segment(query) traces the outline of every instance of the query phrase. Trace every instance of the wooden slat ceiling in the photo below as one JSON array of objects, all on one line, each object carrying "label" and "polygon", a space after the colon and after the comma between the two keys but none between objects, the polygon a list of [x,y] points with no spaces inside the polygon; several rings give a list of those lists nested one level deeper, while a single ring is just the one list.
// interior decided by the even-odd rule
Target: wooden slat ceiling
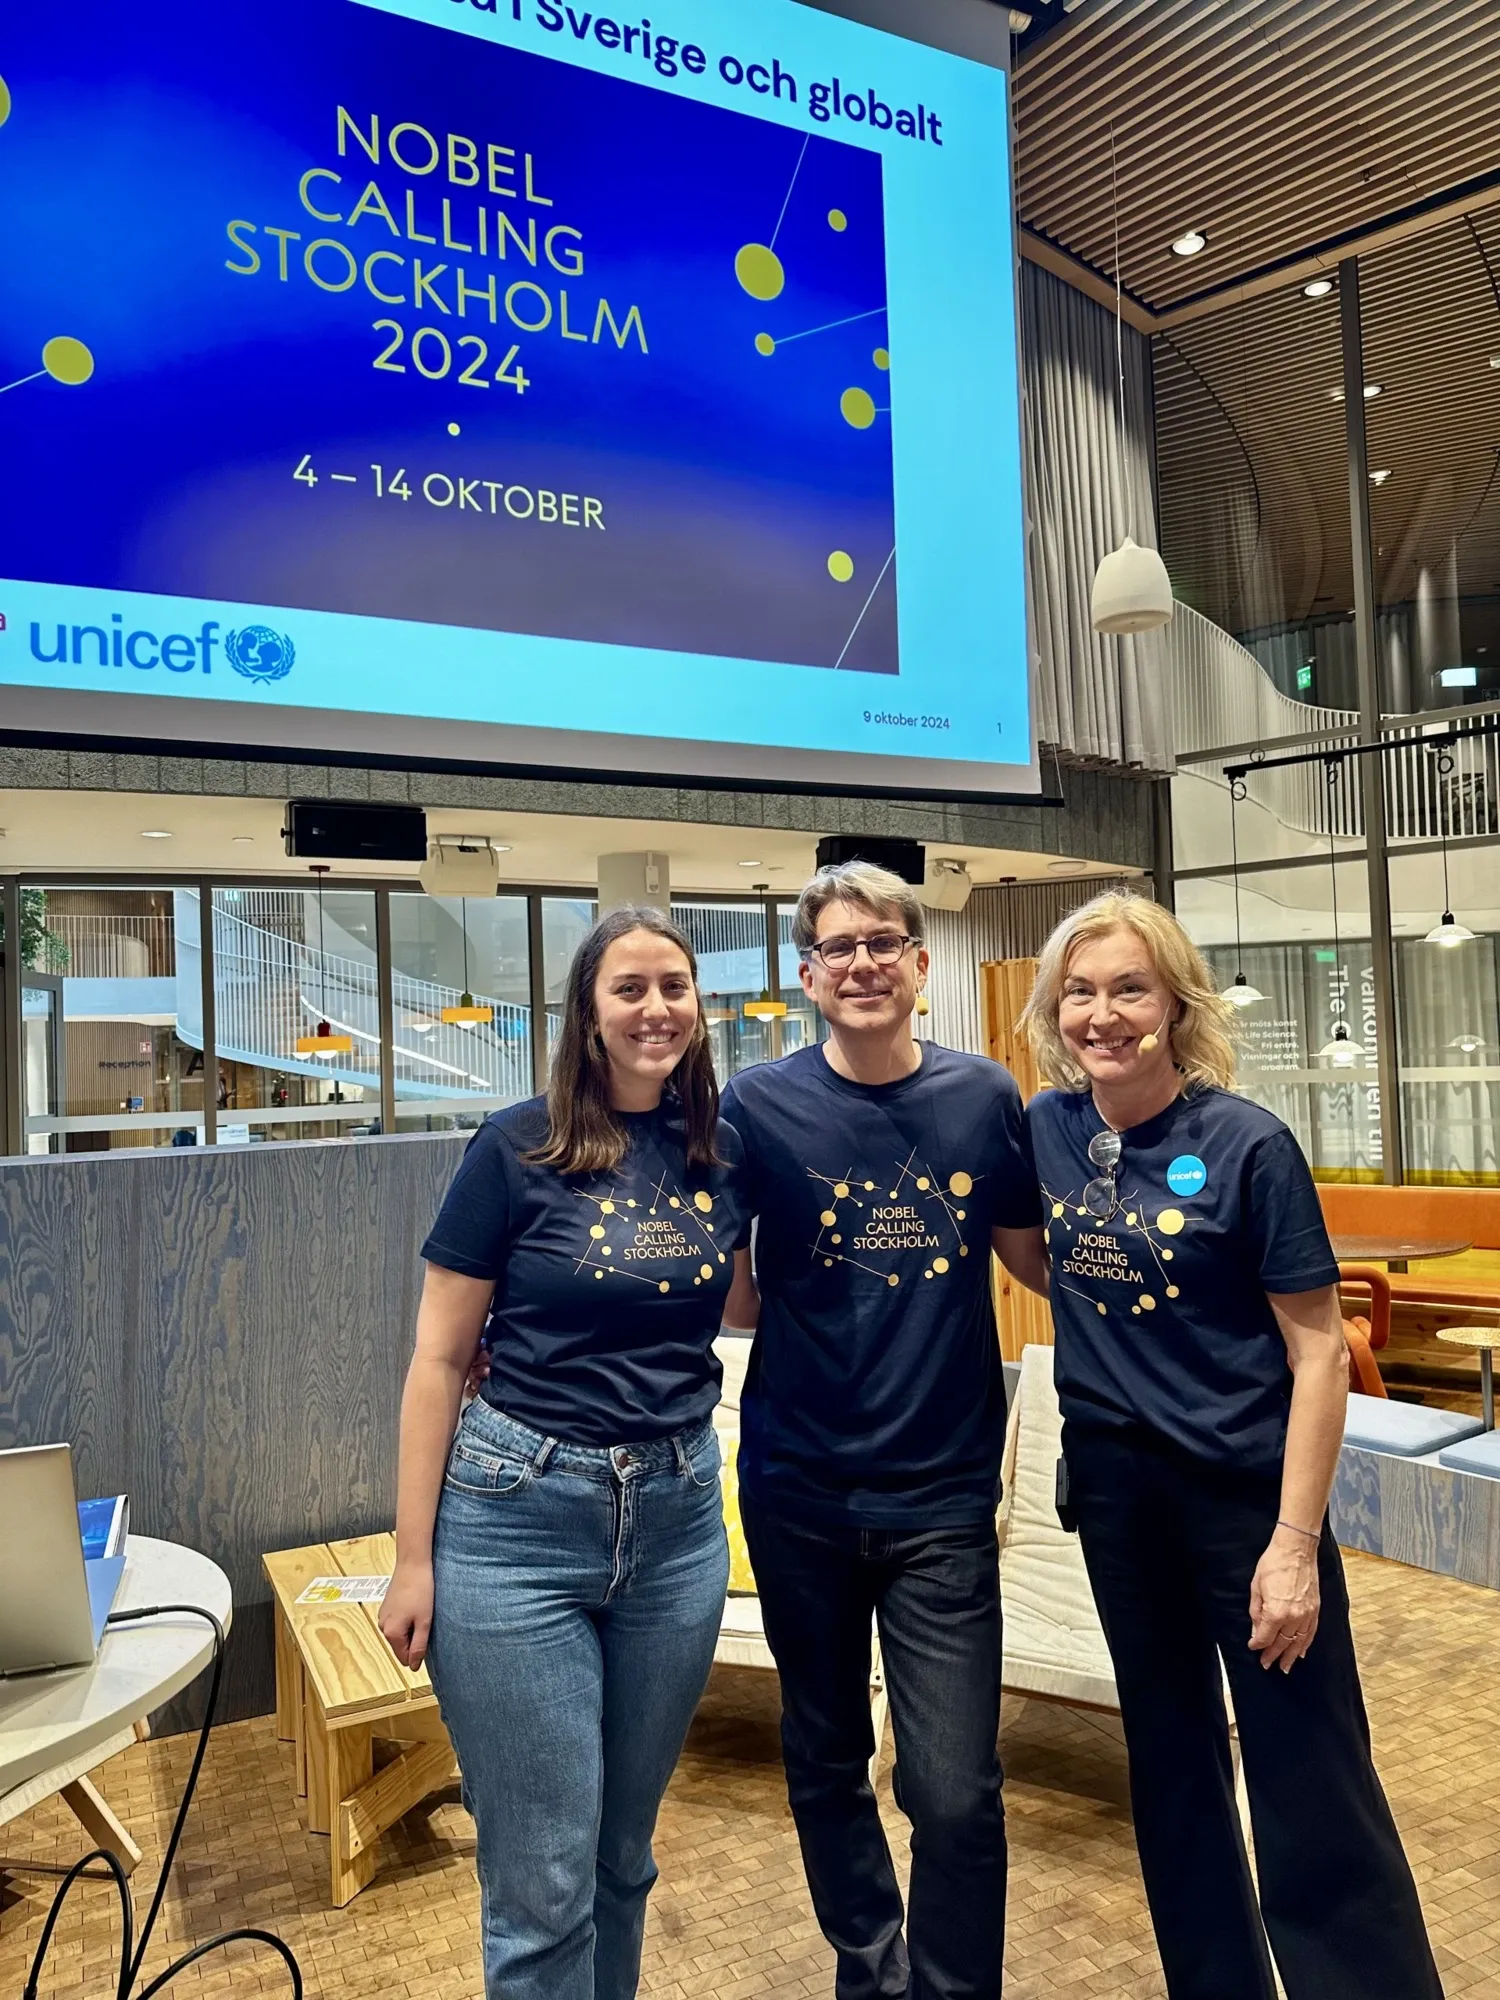
[{"label": "wooden slat ceiling", "polygon": [[[1245,634],[1349,613],[1352,589],[1338,292],[1313,302],[1300,289],[1307,276],[1358,248],[1367,380],[1382,390],[1366,407],[1370,468],[1391,474],[1370,492],[1377,598],[1383,607],[1413,602],[1421,575],[1468,600],[1490,600],[1500,656],[1500,367],[1500,113],[1500,0],[1087,0],[1021,53],[1015,84],[1018,208],[1024,230],[1112,285],[1115,262],[1109,132],[1118,156],[1120,270],[1137,326],[1153,334],[1163,550],[1178,594],[1228,629]],[[1169,243],[1191,226],[1209,238],[1193,258],[1175,257]]]},{"label": "wooden slat ceiling", "polygon": [[[1352,603],[1344,420],[1338,295],[1308,301],[1296,287],[1156,335],[1154,352],[1163,548],[1179,594],[1230,630],[1245,632],[1348,611]],[[1405,242],[1360,264],[1367,383],[1382,391],[1366,404],[1369,466],[1391,476],[1370,490],[1377,597],[1382,606],[1411,601],[1422,569],[1441,579],[1450,548],[1455,551],[1457,594],[1471,599],[1500,593],[1500,370],[1489,365],[1500,352],[1500,212],[1490,210]]]},{"label": "wooden slat ceiling", "polygon": [[[1500,166],[1500,0],[1086,0],[1019,62],[1015,87],[1018,207],[1022,224],[1111,280],[1114,272],[1110,126],[1119,162],[1121,273],[1128,292],[1158,314],[1496,173]],[[1173,256],[1169,244],[1191,226],[1208,236],[1208,248],[1192,259]]]}]

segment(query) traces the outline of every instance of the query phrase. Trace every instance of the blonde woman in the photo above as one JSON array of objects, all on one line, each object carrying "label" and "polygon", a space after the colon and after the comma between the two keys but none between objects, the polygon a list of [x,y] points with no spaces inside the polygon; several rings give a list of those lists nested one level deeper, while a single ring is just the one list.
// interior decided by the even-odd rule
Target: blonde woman
[{"label": "blonde woman", "polygon": [[[1116,1672],[1129,1754],[1137,1842],[1170,2000],[1274,2000],[1270,1950],[1290,2000],[1428,2000],[1442,1993],[1409,1868],[1372,1762],[1339,1554],[1325,1520],[1348,1388],[1334,1262],[1309,1168],[1289,1130],[1269,1112],[1235,1094],[1227,1009],[1200,954],[1171,913],[1142,898],[1108,894],[1071,913],[1047,940],[1024,1022],[1050,1089],[1033,1100],[1027,1117],[1044,1198],[1068,1495]],[[1244,1757],[1259,1875],[1258,1900],[1235,1811],[1220,1659],[1230,1683]]]}]

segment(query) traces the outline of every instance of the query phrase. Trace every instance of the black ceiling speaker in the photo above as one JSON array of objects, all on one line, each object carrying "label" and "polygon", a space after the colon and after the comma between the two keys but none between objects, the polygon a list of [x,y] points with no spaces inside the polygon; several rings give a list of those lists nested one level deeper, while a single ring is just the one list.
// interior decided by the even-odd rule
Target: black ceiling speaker
[{"label": "black ceiling speaker", "polygon": [[287,856],[315,859],[346,859],[424,862],[428,856],[425,812],[419,807],[294,800],[288,804],[283,835]]},{"label": "black ceiling speaker", "polygon": [[857,861],[863,861],[885,869],[912,885],[921,885],[925,878],[925,857],[922,843],[913,839],[862,835],[827,836],[819,842],[816,852],[816,862],[819,869]]}]

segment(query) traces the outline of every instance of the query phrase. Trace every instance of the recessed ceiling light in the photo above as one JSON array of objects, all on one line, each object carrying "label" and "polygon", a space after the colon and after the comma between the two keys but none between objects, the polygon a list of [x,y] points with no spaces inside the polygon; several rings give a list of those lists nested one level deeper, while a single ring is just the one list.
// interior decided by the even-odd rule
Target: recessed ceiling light
[{"label": "recessed ceiling light", "polygon": [[1197,229],[1190,229],[1173,241],[1170,246],[1172,253],[1182,257],[1190,257],[1198,254],[1207,247],[1207,236]]},{"label": "recessed ceiling light", "polygon": [[1076,872],[1081,868],[1082,864],[1076,861],[1065,859],[1054,859],[1047,864],[1051,871],[1061,871]]},{"label": "recessed ceiling light", "polygon": [[142,829],[139,837],[156,840],[160,840],[174,837],[170,831],[159,829]]},{"label": "recessed ceiling light", "polygon": [[1364,400],[1372,400],[1383,394],[1382,385],[1375,383],[1366,383],[1363,390]]},{"label": "recessed ceiling light", "polygon": [[232,836],[232,844],[253,844],[254,836]]},{"label": "recessed ceiling light", "polygon": [[1490,356],[1489,365],[1491,369],[1500,370],[1500,354]]},{"label": "recessed ceiling light", "polygon": [[737,865],[746,868],[759,868],[764,866],[763,862],[757,859],[743,859]]},{"label": "recessed ceiling light", "polygon": [[1370,472],[1369,476],[1371,483],[1379,486],[1384,484],[1391,476],[1391,469],[1378,469]]},{"label": "recessed ceiling light", "polygon": [[1334,282],[1331,278],[1321,277],[1311,281],[1302,288],[1304,296],[1311,299],[1319,299],[1327,296],[1334,291]]}]

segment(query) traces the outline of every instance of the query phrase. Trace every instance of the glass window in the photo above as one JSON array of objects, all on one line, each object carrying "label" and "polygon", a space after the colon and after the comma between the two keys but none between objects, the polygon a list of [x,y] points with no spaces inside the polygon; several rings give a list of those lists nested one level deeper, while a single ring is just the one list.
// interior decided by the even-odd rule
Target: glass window
[{"label": "glass window", "polygon": [[1496,272],[1500,270],[1500,214],[1482,210],[1362,260],[1361,277],[1372,542],[1383,704],[1390,713],[1446,707],[1500,698],[1500,486],[1494,474],[1500,445],[1500,373],[1495,367]]},{"label": "glass window", "polygon": [[744,1009],[768,998],[766,907],[762,902],[697,902],[673,899],[672,916],[693,945],[698,961],[699,979],[718,1077],[721,1085],[740,1070],[779,1056],[786,1045],[784,1018],[747,1014]]},{"label": "glass window", "polygon": [[[218,1127],[220,1143],[367,1135],[380,1129],[381,1054],[374,891],[353,889],[224,888],[213,891]],[[196,918],[197,898],[177,891],[179,908]]]},{"label": "glass window", "polygon": [[544,980],[547,1017],[547,1049],[549,1066],[560,1033],[567,979],[574,955],[596,920],[598,903],[590,899],[544,898],[542,902],[542,933]]},{"label": "glass window", "polygon": [[792,928],[796,902],[777,905],[778,957],[778,975],[781,997],[787,1004],[789,1010],[783,1026],[783,1052],[827,1040],[827,1025],[804,989],[800,977],[800,955],[792,939]]},{"label": "glass window", "polygon": [[176,891],[32,886],[22,889],[24,1143],[27,1152],[76,1152],[195,1142],[202,1137],[203,1065],[195,899]]},{"label": "glass window", "polygon": [[1227,990],[1240,970],[1261,998],[1237,1011],[1238,1085],[1292,1128],[1315,1170],[1322,1178],[1375,1181],[1381,1178],[1383,1144],[1377,1054],[1381,1024],[1376,1006],[1374,962],[1369,943],[1367,876],[1362,853],[1338,860],[1338,942],[1335,948],[1330,872],[1326,865],[1251,872],[1241,877],[1240,924],[1244,948],[1236,950],[1233,877],[1196,878],[1177,884],[1177,913],[1203,950],[1221,988]]},{"label": "glass window", "polygon": [[[533,1095],[527,908],[525,897],[438,898],[419,892],[394,892],[391,897],[395,1093],[398,1131],[463,1129],[477,1125],[489,1112]],[[488,1022],[443,1019],[469,1003],[492,1012]]]}]

